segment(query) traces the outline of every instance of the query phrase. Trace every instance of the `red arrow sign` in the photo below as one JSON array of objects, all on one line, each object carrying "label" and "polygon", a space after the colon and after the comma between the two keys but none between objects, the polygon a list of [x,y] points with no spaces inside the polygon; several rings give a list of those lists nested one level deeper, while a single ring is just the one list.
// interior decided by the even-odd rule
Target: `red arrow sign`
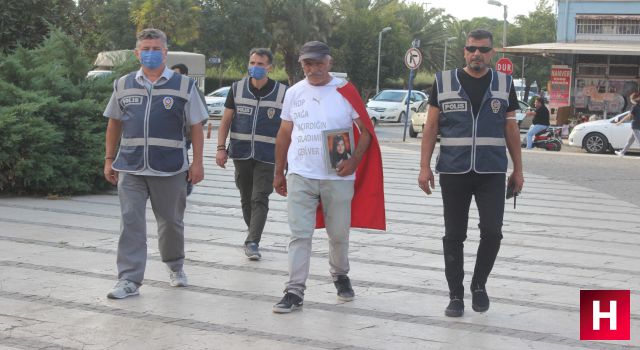
[{"label": "red arrow sign", "polygon": [[496,63],[496,70],[503,73],[511,75],[513,72],[513,64],[508,58],[504,57],[499,59]]}]

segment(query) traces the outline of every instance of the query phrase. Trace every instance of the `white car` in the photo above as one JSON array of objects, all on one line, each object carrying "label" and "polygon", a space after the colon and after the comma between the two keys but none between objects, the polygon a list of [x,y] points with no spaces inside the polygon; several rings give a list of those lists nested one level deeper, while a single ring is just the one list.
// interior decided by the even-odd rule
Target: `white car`
[{"label": "white car", "polygon": [[[621,149],[624,147],[631,133],[631,119],[618,126],[615,124],[620,120],[629,112],[624,112],[611,118],[607,119],[588,122],[576,125],[573,129],[569,136],[569,145],[583,148],[590,153],[605,153],[612,150]],[[640,150],[640,145],[636,139],[631,149],[636,151]]]},{"label": "white car", "polygon": [[221,118],[224,110],[224,104],[231,87],[227,86],[228,87],[222,87],[204,96],[207,105],[207,109],[210,117],[217,117]]},{"label": "white car", "polygon": [[[404,120],[406,116],[406,105],[408,90],[385,90],[381,91],[367,102],[367,110],[374,125],[381,121],[400,122]],[[425,93],[418,91],[412,91],[410,101],[410,108],[416,108],[424,101],[428,99],[428,97]]]},{"label": "white car", "polygon": [[[426,124],[428,103],[424,101],[411,116],[411,125],[409,129],[409,136],[413,138],[417,137],[417,134],[422,132],[425,122]],[[522,128],[528,129],[531,123],[532,117],[526,117],[526,112],[531,109],[528,104],[522,101],[518,101],[519,103],[519,109],[515,111],[516,113],[516,118],[518,122],[518,125]]]},{"label": "white car", "polygon": [[428,103],[427,101],[423,101],[419,107],[411,115],[411,123],[409,127],[409,136],[412,138],[416,138],[418,134],[423,132],[423,129],[427,119],[427,115]]},{"label": "white car", "polygon": [[113,74],[113,71],[109,70],[92,70],[87,73],[87,78],[89,79],[93,79],[98,78],[107,77]]}]

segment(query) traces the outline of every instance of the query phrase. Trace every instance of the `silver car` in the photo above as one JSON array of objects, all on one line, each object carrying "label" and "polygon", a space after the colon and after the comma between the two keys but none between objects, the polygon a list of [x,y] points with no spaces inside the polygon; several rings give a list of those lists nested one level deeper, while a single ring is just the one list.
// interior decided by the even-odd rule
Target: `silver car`
[{"label": "silver car", "polygon": [[[381,91],[367,102],[367,110],[374,124],[378,122],[399,122],[404,121],[406,114],[406,109],[408,90],[385,90]],[[428,96],[424,93],[420,91],[412,91],[410,99],[410,108],[417,108],[424,101],[428,100]]]},{"label": "silver car", "polygon": [[227,86],[228,87],[222,87],[210,93],[205,96],[205,100],[207,105],[207,109],[210,117],[214,117],[221,118],[224,110],[224,104],[231,87]]}]

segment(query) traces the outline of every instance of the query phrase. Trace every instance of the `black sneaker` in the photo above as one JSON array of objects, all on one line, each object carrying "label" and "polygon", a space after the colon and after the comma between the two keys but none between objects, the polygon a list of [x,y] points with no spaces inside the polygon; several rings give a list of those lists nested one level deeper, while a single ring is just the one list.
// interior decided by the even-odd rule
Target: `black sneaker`
[{"label": "black sneaker", "polygon": [[298,309],[301,309],[303,305],[303,299],[297,295],[293,293],[287,292],[280,302],[274,305],[272,309],[274,313],[289,313]]},{"label": "black sneaker", "polygon": [[337,290],[337,296],[339,300],[344,301],[353,301],[355,294],[352,288],[349,277],[346,275],[339,275],[334,283]]},{"label": "black sneaker", "polygon": [[253,242],[250,242],[245,244],[245,255],[251,260],[258,260],[262,257],[259,251],[259,247],[257,243]]},{"label": "black sneaker", "polygon": [[472,309],[477,312],[484,312],[489,309],[490,303],[488,295],[484,286],[476,285],[472,284],[471,288],[472,298]]},{"label": "black sneaker", "polygon": [[449,317],[459,317],[463,316],[464,312],[464,303],[462,299],[456,298],[452,298],[449,303],[446,309],[445,310],[445,315]]}]

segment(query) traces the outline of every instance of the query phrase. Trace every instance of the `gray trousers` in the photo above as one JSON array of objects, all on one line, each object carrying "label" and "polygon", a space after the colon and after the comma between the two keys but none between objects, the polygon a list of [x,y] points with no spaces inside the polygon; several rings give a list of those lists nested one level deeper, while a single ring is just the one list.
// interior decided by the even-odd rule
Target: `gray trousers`
[{"label": "gray trousers", "polygon": [[141,285],[144,278],[147,256],[146,217],[146,203],[149,198],[156,219],[158,228],[158,246],[162,261],[166,263],[171,271],[178,271],[182,268],[185,255],[184,250],[184,227],[183,218],[186,205],[186,172],[167,177],[133,175],[119,172],[118,191],[121,208],[121,232],[118,245],[117,260],[118,280],[126,279]]},{"label": "gray trousers", "polygon": [[251,158],[247,160],[234,160],[235,174],[235,183],[240,192],[243,217],[248,229],[248,234],[245,240],[245,244],[251,242],[259,243],[265,226],[269,209],[269,196],[273,191],[274,164],[264,163]]},{"label": "gray trousers", "polygon": [[351,202],[354,191],[354,180],[319,180],[309,179],[295,174],[287,175],[287,198],[289,227],[292,233],[288,250],[289,280],[284,291],[291,292],[303,298],[306,287],[306,281],[309,274],[312,240],[315,227],[317,206],[322,199],[323,211],[329,242],[329,255],[330,273],[335,281],[339,275],[346,275],[349,271],[348,251],[349,247],[349,232],[351,220]]},{"label": "gray trousers", "polygon": [[631,129],[632,133],[630,135],[626,145],[624,147],[620,152],[622,153],[620,154],[625,154],[633,144],[635,140],[636,141],[640,144],[640,129]]}]

